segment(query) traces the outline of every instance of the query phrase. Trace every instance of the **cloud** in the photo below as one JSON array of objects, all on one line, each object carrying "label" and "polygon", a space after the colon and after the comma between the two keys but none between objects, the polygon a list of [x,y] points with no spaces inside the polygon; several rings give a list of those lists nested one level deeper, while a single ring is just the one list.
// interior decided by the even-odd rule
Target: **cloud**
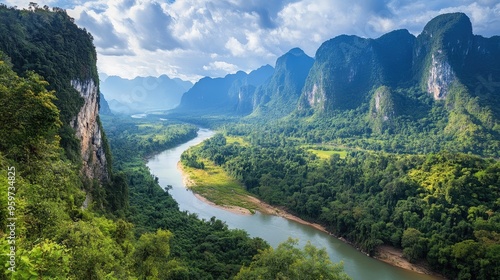
[{"label": "cloud", "polygon": [[164,11],[160,4],[155,2],[145,3],[142,5],[136,5],[131,8],[131,18],[132,25],[135,30],[135,36],[138,38],[140,47],[150,51],[154,51],[159,49],[166,50],[174,49],[180,47],[180,43],[171,35],[170,26],[172,22],[172,18],[168,13]]},{"label": "cloud", "polygon": [[[312,57],[322,42],[342,34],[353,34],[363,37],[376,38],[391,30],[405,28],[417,36],[429,20],[442,13],[463,11],[471,18],[475,34],[487,36],[500,35],[500,4],[498,0],[462,0],[458,1],[440,0],[431,1],[421,0],[360,0],[356,1],[334,0],[194,0],[171,1],[163,0],[138,0],[44,1],[38,0],[37,4],[64,7],[80,27],[85,27],[93,34],[98,54],[99,71],[128,78],[136,76],[157,76],[164,74],[174,77],[186,78],[192,81],[203,76],[221,76],[237,70],[250,71],[266,64],[273,64],[277,58],[294,47],[299,47]],[[9,0],[6,5],[24,5],[29,2],[19,0]]]},{"label": "cloud", "polygon": [[444,0],[432,1],[431,2],[422,0],[414,1],[405,0],[403,1],[391,1],[388,5],[394,14],[395,25],[405,28],[416,35],[420,33],[426,23],[439,14],[457,12],[463,12],[467,14],[471,20],[473,27],[473,33],[486,36],[500,35],[500,2],[489,0],[474,1],[470,0],[457,1],[453,3]]},{"label": "cloud", "polygon": [[94,43],[97,47],[99,53],[107,55],[129,55],[132,53],[129,49],[128,43],[124,35],[117,32],[114,27],[112,22],[107,17],[101,17],[93,11],[83,11],[80,15],[78,22],[85,27],[93,35],[94,39]]},{"label": "cloud", "polygon": [[238,41],[239,40],[233,37],[230,37],[225,45],[226,48],[230,51],[232,55],[236,56],[240,56],[244,54],[245,52],[245,48],[243,44]]},{"label": "cloud", "polygon": [[257,16],[257,22],[260,28],[269,29],[277,28],[278,24],[276,21],[278,14],[284,7],[286,5],[290,3],[297,2],[298,0],[293,1],[289,0],[277,0],[273,1],[265,0],[255,0],[251,1],[243,0],[237,0],[233,1],[220,1],[224,3],[226,9],[230,9],[245,13],[252,14]]},{"label": "cloud", "polygon": [[207,65],[203,66],[203,69],[206,70],[221,70],[225,73],[231,73],[235,72],[239,70],[238,66],[234,65],[235,64],[228,63],[224,61],[213,61],[215,62],[210,62],[209,65]]}]

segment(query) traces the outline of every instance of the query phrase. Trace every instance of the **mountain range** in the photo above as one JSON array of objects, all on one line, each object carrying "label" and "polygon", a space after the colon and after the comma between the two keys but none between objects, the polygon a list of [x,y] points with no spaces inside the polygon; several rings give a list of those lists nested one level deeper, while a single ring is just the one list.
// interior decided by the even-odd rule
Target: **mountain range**
[{"label": "mountain range", "polygon": [[471,21],[464,13],[451,13],[437,16],[426,24],[421,34],[415,36],[406,30],[395,30],[375,39],[341,35],[324,42],[317,51],[314,58],[307,56],[302,50],[295,48],[278,58],[274,69],[267,68],[267,79],[259,84],[240,82],[246,75],[242,72],[215,79],[205,78],[197,82],[183,97],[179,106],[174,112],[182,111],[192,113],[242,115],[251,118],[273,119],[277,117],[315,117],[320,123],[330,119],[332,123],[362,123],[357,127],[351,125],[348,135],[363,134],[407,134],[427,132],[434,128],[441,139],[453,139],[460,143],[460,151],[471,151],[476,146],[489,142],[484,150],[493,151],[500,148],[498,141],[500,133],[500,80],[500,36],[488,38],[473,34]]},{"label": "mountain range", "polygon": [[133,79],[127,79],[116,76],[106,76],[101,74],[100,79],[101,79],[100,88],[101,92],[105,97],[108,102],[110,108],[112,112],[128,114],[131,113],[144,112],[149,110],[166,109],[171,109],[178,105],[181,99],[182,94],[192,87],[192,83],[178,78],[171,79],[166,75],[162,75],[158,77],[137,77]]},{"label": "mountain range", "polygon": [[269,65],[265,65],[247,74],[241,70],[234,74],[229,74],[222,78],[215,78],[205,77],[201,79],[188,91],[182,97],[181,104],[174,110],[180,112],[190,112],[205,113],[209,112],[245,114],[251,112],[253,99],[251,97],[256,88],[262,84],[272,75],[274,68]]},{"label": "mountain range", "polygon": [[[453,84],[459,83],[466,87],[471,96],[479,98],[480,104],[486,106],[499,116],[497,92],[499,87],[492,78],[500,75],[499,36],[488,38],[473,34],[470,19],[463,13],[439,15],[427,24],[421,34],[416,37],[404,29],[390,32],[376,39],[364,38],[356,36],[341,35],[323,43],[317,51],[314,59],[308,56],[299,48],[293,49],[277,59],[273,74],[269,74],[269,79],[257,87],[250,98],[245,94],[240,102],[251,99],[252,111],[267,105],[277,107],[292,107],[298,109],[312,108],[316,111],[330,112],[336,110],[353,109],[368,101],[376,88],[383,86],[394,88],[406,88],[417,86],[423,91],[432,95],[435,100],[446,100]],[[233,106],[235,96],[229,93],[230,84],[244,76],[242,71],[222,78],[212,79],[207,77],[199,81],[181,102],[179,108],[210,108],[205,102],[210,98],[218,105],[225,104],[228,110],[239,108]]]}]

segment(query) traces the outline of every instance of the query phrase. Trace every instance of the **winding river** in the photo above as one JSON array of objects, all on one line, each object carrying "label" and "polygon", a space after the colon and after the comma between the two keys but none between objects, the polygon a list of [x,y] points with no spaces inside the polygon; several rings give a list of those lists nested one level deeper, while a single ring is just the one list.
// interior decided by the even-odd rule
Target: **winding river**
[{"label": "winding river", "polygon": [[181,210],[185,210],[197,214],[199,218],[208,219],[214,216],[221,220],[225,221],[230,228],[237,228],[245,230],[253,237],[261,237],[274,247],[291,237],[299,239],[299,244],[301,248],[309,241],[314,245],[320,248],[325,247],[332,261],[337,262],[343,261],[345,272],[355,280],[371,279],[376,280],[397,280],[438,279],[432,276],[424,275],[398,268],[369,257],[355,249],[351,246],[325,233],[308,226],[279,217],[257,213],[253,215],[239,215],[209,205],[196,198],[191,191],[187,190],[183,184],[183,177],[177,166],[181,153],[190,147],[199,143],[213,135],[213,131],[205,129],[200,129],[196,138],[179,146],[165,151],[151,158],[147,164],[153,174],[157,176],[162,187],[172,184],[172,188],[169,192],[178,203]]}]

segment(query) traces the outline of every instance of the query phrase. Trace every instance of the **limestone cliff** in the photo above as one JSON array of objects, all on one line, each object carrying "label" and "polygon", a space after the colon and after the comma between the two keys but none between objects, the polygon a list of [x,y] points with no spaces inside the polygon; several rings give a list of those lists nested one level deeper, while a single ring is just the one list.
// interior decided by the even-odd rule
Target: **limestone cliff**
[{"label": "limestone cliff", "polygon": [[427,86],[427,92],[431,93],[435,100],[440,100],[445,99],[448,94],[451,84],[456,80],[456,76],[452,68],[445,58],[440,54],[440,50],[438,50],[436,54],[432,54],[431,63],[428,71]]},{"label": "limestone cliff", "polygon": [[107,166],[107,160],[105,154],[101,128],[98,121],[99,97],[98,88],[92,79],[81,81],[72,79],[71,84],[78,92],[84,100],[84,104],[76,116],[72,119],[70,124],[76,132],[76,137],[80,140],[81,146],[81,155],[83,162],[82,171],[86,178],[91,179],[96,179],[102,182],[108,181],[109,177]]},{"label": "limestone cliff", "polygon": [[458,13],[442,15],[436,17],[427,23],[422,32],[417,38],[415,62],[417,67],[423,70],[422,84],[425,90],[432,95],[435,100],[441,100],[446,99],[452,83],[458,80],[456,71],[464,68],[466,64],[465,59],[470,50],[473,39],[472,26],[470,20],[465,14]]},{"label": "limestone cliff", "polygon": [[382,86],[377,88],[374,93],[370,102],[369,116],[369,120],[371,127],[374,132],[380,133],[387,129],[391,127],[393,118],[396,116],[395,107],[393,98],[393,94],[390,88],[386,86]]},{"label": "limestone cliff", "polygon": [[[321,84],[322,79],[321,78],[319,83],[314,83],[311,90],[307,90],[307,88],[304,92],[304,95],[307,101],[307,104],[312,108],[316,108],[322,111],[322,110],[326,109],[324,108],[327,98],[325,92],[324,87],[321,86],[322,82]],[[299,104],[299,108],[302,108],[301,104]]]}]

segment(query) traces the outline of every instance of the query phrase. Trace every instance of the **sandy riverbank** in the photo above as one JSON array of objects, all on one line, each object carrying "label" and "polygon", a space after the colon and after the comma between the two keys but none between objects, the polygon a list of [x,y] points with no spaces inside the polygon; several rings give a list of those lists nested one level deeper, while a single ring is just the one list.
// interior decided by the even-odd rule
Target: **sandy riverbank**
[{"label": "sandy riverbank", "polygon": [[[434,273],[424,264],[414,264],[403,258],[402,250],[387,245],[383,245],[378,248],[373,258],[380,260],[394,266],[419,273],[438,277],[438,279],[445,279]],[[278,216],[309,226],[326,233],[333,235],[325,229],[326,228],[319,224],[315,223],[311,223],[291,214],[284,210],[268,204],[255,197],[248,195],[247,198],[255,207],[260,212],[265,214]],[[254,214],[248,209],[236,206],[218,205],[200,195],[195,193],[195,196],[202,201],[215,207],[240,215],[249,215]],[[193,181],[185,171],[179,161],[177,166],[183,177],[183,185],[188,188],[196,185],[196,182]],[[344,238],[337,238],[340,240],[349,244]]]},{"label": "sandy riverbank", "polygon": [[423,274],[436,276],[438,280],[439,279],[446,279],[430,270],[424,263],[414,264],[403,258],[403,254],[402,250],[387,245],[383,245],[378,247],[376,252],[373,257],[377,259],[397,267],[401,267],[401,268]]}]

